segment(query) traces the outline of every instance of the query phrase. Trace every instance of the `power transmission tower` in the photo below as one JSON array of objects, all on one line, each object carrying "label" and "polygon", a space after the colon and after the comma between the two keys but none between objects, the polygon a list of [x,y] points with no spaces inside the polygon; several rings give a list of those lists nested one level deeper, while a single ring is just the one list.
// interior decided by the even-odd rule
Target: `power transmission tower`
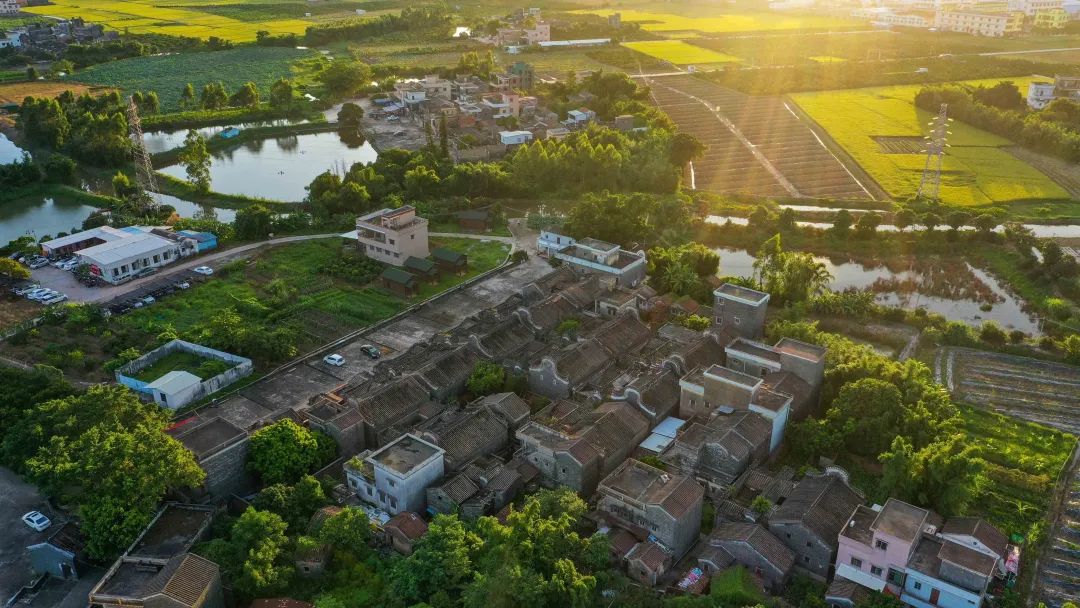
[{"label": "power transmission tower", "polygon": [[156,192],[157,188],[150,157],[143,142],[143,133],[137,106],[133,97],[129,97],[127,112],[127,118],[130,130],[130,136],[133,142],[136,170],[136,179],[139,189],[144,192]]},{"label": "power transmission tower", "polygon": [[948,146],[947,139],[949,134],[948,127],[951,120],[947,115],[947,104],[941,104],[938,116],[928,124],[931,128],[930,133],[926,138],[926,161],[917,194],[917,198],[926,200],[937,201],[940,195],[941,174],[944,154]]}]

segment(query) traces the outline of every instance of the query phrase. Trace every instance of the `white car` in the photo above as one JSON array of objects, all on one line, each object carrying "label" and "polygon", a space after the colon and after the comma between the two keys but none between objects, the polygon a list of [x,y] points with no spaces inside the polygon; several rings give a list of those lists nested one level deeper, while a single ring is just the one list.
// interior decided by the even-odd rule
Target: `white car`
[{"label": "white car", "polygon": [[16,288],[13,292],[15,295],[24,296],[37,289],[41,289],[41,286],[37,284],[33,284],[20,288]]},{"label": "white car", "polygon": [[341,355],[337,354],[331,354],[324,357],[323,361],[329,365],[336,366],[340,367],[340,366],[344,365],[345,360]]},{"label": "white car", "polygon": [[42,301],[50,298],[60,294],[59,293],[50,289],[46,289],[39,292],[34,293],[28,298],[35,301]]},{"label": "white car", "polygon": [[213,269],[207,266],[201,266],[193,269],[193,272],[207,276],[213,275]]},{"label": "white car", "polygon": [[21,294],[28,299],[32,299],[36,296],[50,291],[46,288],[41,287],[37,287],[26,291]]},{"label": "white car", "polygon": [[58,304],[67,300],[69,298],[64,294],[59,294],[52,297],[41,301],[42,304],[49,305]]},{"label": "white car", "polygon": [[47,529],[51,526],[51,520],[38,511],[32,511],[23,515],[21,519],[28,526],[36,531],[41,532]]}]

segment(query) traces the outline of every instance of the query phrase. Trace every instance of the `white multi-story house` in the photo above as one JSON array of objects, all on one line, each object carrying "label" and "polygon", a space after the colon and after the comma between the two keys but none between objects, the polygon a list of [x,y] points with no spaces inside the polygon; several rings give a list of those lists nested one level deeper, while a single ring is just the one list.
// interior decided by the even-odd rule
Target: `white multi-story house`
[{"label": "white multi-story house", "polygon": [[345,469],[349,488],[362,500],[394,515],[405,511],[422,512],[426,507],[426,489],[444,475],[444,449],[411,434],[406,434],[374,452],[366,451],[353,458],[346,464]]},{"label": "white multi-story house", "polygon": [[1025,15],[1021,11],[981,11],[977,9],[968,10],[964,9],[948,10],[939,10],[935,15],[935,27],[941,30],[967,33],[975,35],[990,37],[1002,37],[1022,33]]},{"label": "white multi-story house", "polygon": [[1040,11],[1056,9],[1061,9],[1064,3],[1063,0],[1008,0],[1008,10],[1022,12],[1029,17],[1034,16]]},{"label": "white multi-story house", "polygon": [[0,15],[16,14],[21,8],[18,0],[0,0]]},{"label": "white multi-story house", "polygon": [[1027,104],[1034,109],[1043,109],[1056,98],[1069,99],[1080,102],[1080,77],[1070,76],[1056,76],[1054,82],[1042,81],[1037,81],[1030,84],[1027,97]]},{"label": "white multi-story house", "polygon": [[402,266],[409,257],[425,258],[429,257],[428,221],[418,216],[414,207],[409,205],[394,209],[382,209],[360,217],[356,220],[358,247],[365,255],[375,260],[396,266]]}]

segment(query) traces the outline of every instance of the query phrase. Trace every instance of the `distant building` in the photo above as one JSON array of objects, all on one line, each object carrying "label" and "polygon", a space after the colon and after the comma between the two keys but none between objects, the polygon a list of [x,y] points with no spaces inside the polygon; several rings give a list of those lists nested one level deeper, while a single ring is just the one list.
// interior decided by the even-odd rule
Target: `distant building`
[{"label": "distant building", "polygon": [[17,13],[21,7],[18,0],[0,0],[0,15],[8,15]]},{"label": "distant building", "polygon": [[1037,30],[1063,30],[1068,24],[1071,19],[1070,15],[1064,8],[1060,7],[1038,10],[1033,18],[1033,27]]},{"label": "distant building", "polygon": [[428,239],[428,221],[417,215],[415,207],[408,205],[395,209],[382,209],[360,217],[356,221],[358,243],[360,251],[370,258],[395,266],[402,266],[408,257],[426,258],[430,255]]},{"label": "distant building", "polygon": [[1035,81],[1030,84],[1027,97],[1027,104],[1034,109],[1043,109],[1055,99],[1067,99],[1080,102],[1080,77],[1074,76],[1060,76],[1055,76],[1054,82],[1042,81]]},{"label": "distant building", "polygon": [[53,257],[77,254],[81,263],[89,265],[91,274],[111,284],[119,284],[198,252],[200,243],[195,239],[166,230],[135,227],[120,229],[103,226],[41,243],[42,254]]},{"label": "distant building", "polygon": [[[147,395],[163,407],[176,410],[213,393],[252,373],[254,365],[250,359],[181,340],[173,340],[118,368],[115,373],[117,382]],[[165,357],[176,353],[185,353],[202,358],[207,362],[216,361],[222,363],[226,368],[205,380],[187,370],[173,370],[153,380],[143,381],[135,378],[139,372],[150,367]]]},{"label": "distant building", "polygon": [[974,9],[954,9],[940,10],[936,12],[934,24],[939,30],[959,32],[988,37],[1002,37],[1018,35],[1023,31],[1025,20],[1025,14],[1020,11],[998,11],[982,10]]},{"label": "distant building", "polygon": [[356,492],[360,499],[393,514],[397,514],[406,511],[422,512],[426,507],[426,488],[441,478],[444,472],[444,449],[410,434],[403,435],[393,442],[374,452],[366,451],[351,459],[345,467],[349,488]]},{"label": "distant building", "polygon": [[533,141],[533,134],[529,131],[502,131],[499,133],[500,141],[503,145],[520,145]]},{"label": "distant building", "polygon": [[1021,12],[1030,17],[1037,16],[1039,12],[1063,8],[1063,0],[1008,0],[1007,5],[1008,10]]},{"label": "distant building", "polygon": [[731,331],[734,335],[756,340],[764,336],[764,325],[770,294],[729,283],[725,283],[714,291],[714,323],[719,329]]}]

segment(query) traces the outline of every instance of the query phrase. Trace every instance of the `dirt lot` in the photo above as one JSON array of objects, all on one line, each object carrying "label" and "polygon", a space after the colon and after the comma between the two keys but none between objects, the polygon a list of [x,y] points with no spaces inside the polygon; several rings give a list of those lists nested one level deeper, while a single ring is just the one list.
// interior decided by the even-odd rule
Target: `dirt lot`
[{"label": "dirt lot", "polygon": [[[24,482],[13,472],[5,468],[0,468],[0,529],[4,530],[0,544],[0,600],[5,601],[31,579],[29,558],[25,550],[26,546],[39,542],[45,539],[64,522],[60,514],[53,511],[35,487]],[[40,511],[53,521],[52,527],[44,532],[37,532],[26,526],[21,520],[22,515],[31,510]]]}]

